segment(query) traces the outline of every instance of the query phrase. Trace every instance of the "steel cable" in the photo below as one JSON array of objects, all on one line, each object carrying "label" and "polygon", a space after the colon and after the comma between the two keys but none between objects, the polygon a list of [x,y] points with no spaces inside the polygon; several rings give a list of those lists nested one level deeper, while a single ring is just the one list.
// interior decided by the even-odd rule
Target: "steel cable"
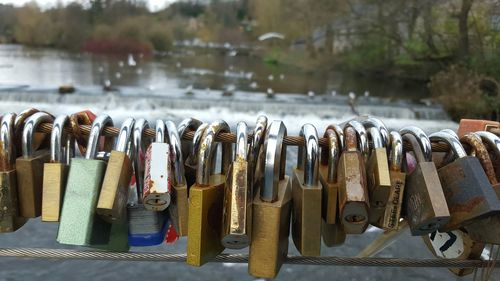
[{"label": "steel cable", "polygon": [[[0,248],[0,257],[34,258],[49,259],[99,260],[130,261],[173,262],[185,262],[187,254],[167,253],[127,252],[85,251],[65,249],[22,248]],[[284,263],[290,264],[313,265],[359,266],[388,267],[435,267],[458,268],[485,268],[491,266],[491,261],[475,260],[439,259],[422,259],[400,258],[362,258],[340,257],[315,257],[289,256]],[[248,263],[248,255],[244,254],[222,254],[214,258],[213,262],[236,263]],[[500,263],[496,263],[494,267],[500,267]]]}]

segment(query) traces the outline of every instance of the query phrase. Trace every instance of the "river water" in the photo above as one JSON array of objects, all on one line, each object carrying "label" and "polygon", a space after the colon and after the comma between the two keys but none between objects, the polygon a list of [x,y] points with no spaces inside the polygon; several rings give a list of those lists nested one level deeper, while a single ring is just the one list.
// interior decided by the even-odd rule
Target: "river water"
[{"label": "river water", "polygon": [[[395,101],[395,97],[411,96],[422,90],[407,91],[390,84],[369,87],[367,83],[329,74],[320,76],[302,74],[295,70],[285,70],[264,64],[254,57],[233,57],[225,53],[205,52],[199,56],[185,50],[152,59],[137,57],[106,57],[49,50],[35,50],[13,45],[0,46],[0,112],[19,111],[31,106],[57,114],[67,114],[87,108],[99,113],[105,112],[111,115],[117,126],[126,116],[143,117],[153,122],[157,118],[169,119],[178,122],[185,117],[195,117],[207,122],[222,118],[233,127],[241,120],[253,125],[258,114],[266,114],[270,120],[279,119],[284,121],[290,134],[297,135],[302,124],[308,122],[316,125],[321,132],[330,123],[338,123],[354,116],[344,94],[351,90],[361,94],[368,90],[371,95],[358,98],[355,105],[357,112],[379,116],[391,129],[398,129],[405,125],[416,125],[430,131],[446,128],[457,129],[457,124],[448,120],[440,106],[424,106],[403,100]],[[193,268],[181,263],[157,263],[135,262],[36,260],[25,259],[0,258],[0,280],[30,280],[35,279],[68,280],[136,280],[140,279],[173,280],[252,280],[244,264],[208,264],[200,268]],[[284,265],[277,280],[448,280],[456,278],[445,269],[312,266]],[[43,223],[35,218],[17,232],[0,235],[0,247],[68,248],[55,242],[57,224]],[[411,237],[407,231],[401,239],[381,253],[380,257],[432,258],[420,237]],[[322,247],[322,255],[354,256],[381,232],[375,228],[370,228],[365,234],[349,236],[343,246],[334,248]],[[165,245],[149,248],[133,248],[132,251],[186,252],[186,240],[182,239],[173,245]],[[75,94],[63,96],[57,95],[57,86],[69,83],[78,87]],[[297,149],[292,147],[287,150],[287,170],[289,174],[297,156]],[[107,80],[120,91],[104,93],[101,86]],[[270,100],[264,93],[268,87],[278,94]],[[290,254],[296,255],[297,251],[290,240]],[[304,95],[309,91],[315,91],[315,98]],[[223,95],[229,89],[234,94],[228,98]],[[331,91],[338,91],[336,96],[331,95]]]}]

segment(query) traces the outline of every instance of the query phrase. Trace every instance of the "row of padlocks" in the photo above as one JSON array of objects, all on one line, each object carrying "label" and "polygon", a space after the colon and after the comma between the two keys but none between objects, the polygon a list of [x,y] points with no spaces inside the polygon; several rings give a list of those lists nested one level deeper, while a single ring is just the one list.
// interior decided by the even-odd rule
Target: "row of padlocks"
[{"label": "row of padlocks", "polygon": [[[303,125],[298,140],[299,149],[297,163],[291,176],[285,174],[287,129],[281,121],[268,122],[267,117],[259,116],[251,134],[246,122],[238,122],[235,134],[221,142],[221,136],[231,133],[228,123],[221,120],[207,124],[192,118],[184,120],[177,126],[171,121],[156,121],[153,135],[146,119],[126,118],[115,136],[103,132],[115,124],[108,115],[93,116],[89,111],[54,117],[47,113],[30,109],[19,114],[7,113],[2,116],[0,131],[0,232],[12,232],[23,226],[27,219],[40,217],[46,222],[60,222],[56,240],[62,244],[86,246],[115,251],[127,251],[130,246],[152,246],[187,235],[187,263],[196,267],[207,263],[224,250],[249,247],[249,273],[256,277],[275,278],[287,255],[290,228],[294,245],[303,256],[321,256],[321,238],[327,247],[343,245],[347,235],[363,234],[369,225],[396,232],[401,224],[408,224],[413,236],[422,236],[431,251],[437,256],[447,258],[478,259],[486,244],[500,244],[500,162],[500,138],[491,132],[483,131],[465,134],[459,138],[454,131],[445,130],[428,135],[413,125],[389,132],[383,123],[374,117],[350,120],[341,125],[329,125],[321,139],[312,123]],[[449,148],[448,152],[433,152],[432,145],[445,143]],[[221,171],[216,171],[217,146],[221,143]],[[40,130],[40,125],[52,123],[50,138]],[[82,133],[83,125],[91,125],[90,132]],[[442,238],[446,236],[461,238],[451,241]],[[468,272],[455,270],[460,276]],[[192,141],[185,138],[191,131]]]}]

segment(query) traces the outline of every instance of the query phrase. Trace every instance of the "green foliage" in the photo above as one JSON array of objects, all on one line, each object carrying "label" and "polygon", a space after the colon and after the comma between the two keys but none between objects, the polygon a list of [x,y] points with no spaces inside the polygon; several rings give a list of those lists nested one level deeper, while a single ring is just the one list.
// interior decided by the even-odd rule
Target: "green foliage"
[{"label": "green foliage", "polygon": [[371,37],[366,39],[360,44],[354,47],[352,51],[347,52],[346,59],[347,66],[352,69],[356,69],[360,70],[377,68],[382,67],[388,63],[386,59],[387,53],[385,40],[375,37]]}]

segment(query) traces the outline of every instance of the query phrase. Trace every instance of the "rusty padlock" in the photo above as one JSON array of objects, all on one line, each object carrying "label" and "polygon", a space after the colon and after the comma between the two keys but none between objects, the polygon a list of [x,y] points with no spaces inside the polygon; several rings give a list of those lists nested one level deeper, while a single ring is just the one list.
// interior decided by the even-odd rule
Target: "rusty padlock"
[{"label": "rusty padlock", "polygon": [[456,158],[453,162],[445,165],[438,170],[439,176],[446,199],[451,217],[448,223],[440,228],[440,231],[448,231],[457,229],[471,223],[475,220],[500,215],[500,202],[488,181],[486,175],[477,158],[468,156],[457,138],[454,136],[444,132],[435,132],[429,136],[431,141],[439,141],[447,143]]}]

